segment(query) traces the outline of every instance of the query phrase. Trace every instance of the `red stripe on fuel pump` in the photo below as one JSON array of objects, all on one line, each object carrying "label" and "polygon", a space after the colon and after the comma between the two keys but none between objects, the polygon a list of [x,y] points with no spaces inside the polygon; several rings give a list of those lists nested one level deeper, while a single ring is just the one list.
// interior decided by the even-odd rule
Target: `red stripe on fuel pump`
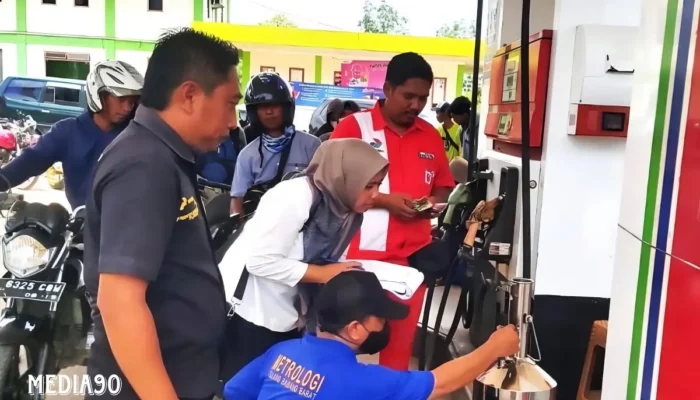
[{"label": "red stripe on fuel pump", "polygon": [[[697,340],[697,332],[700,332],[700,319],[697,314],[700,309],[700,271],[673,257],[670,261],[664,320],[656,398],[661,400],[686,398],[697,389],[698,369],[693,360],[700,358],[700,340]],[[672,253],[677,257],[700,266],[700,247],[697,240],[700,236],[700,167],[700,40],[695,43],[695,50],[689,102],[687,106],[688,114],[681,162],[673,239]]]}]

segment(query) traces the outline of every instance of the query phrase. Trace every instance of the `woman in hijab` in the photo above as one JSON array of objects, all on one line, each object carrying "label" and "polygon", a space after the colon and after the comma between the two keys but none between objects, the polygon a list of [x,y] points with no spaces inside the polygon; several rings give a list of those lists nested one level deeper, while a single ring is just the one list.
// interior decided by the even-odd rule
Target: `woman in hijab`
[{"label": "woman in hijab", "polygon": [[358,262],[337,262],[362,224],[362,214],[372,207],[380,184],[387,174],[388,161],[368,144],[358,139],[339,139],[322,143],[304,174],[281,182],[263,196],[254,216],[247,222],[240,236],[226,253],[220,265],[227,298],[232,306],[232,316],[227,328],[226,342],[228,353],[222,378],[225,382],[244,366],[278,342],[300,337],[303,317],[299,303],[299,285],[304,283],[323,284],[342,271],[360,267]]}]

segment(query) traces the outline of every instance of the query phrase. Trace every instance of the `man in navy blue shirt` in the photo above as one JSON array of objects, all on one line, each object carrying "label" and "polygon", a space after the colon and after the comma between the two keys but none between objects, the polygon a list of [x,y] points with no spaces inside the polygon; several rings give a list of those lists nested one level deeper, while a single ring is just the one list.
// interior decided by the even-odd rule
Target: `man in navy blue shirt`
[{"label": "man in navy blue shirt", "polygon": [[513,325],[497,330],[486,343],[470,354],[444,364],[432,371],[395,371],[382,366],[357,363],[356,354],[376,354],[387,345],[389,338],[389,326],[386,321],[404,319],[408,314],[408,307],[389,298],[374,274],[363,271],[349,271],[337,275],[322,288],[316,301],[319,327],[316,335],[308,334],[302,338],[279,343],[244,368],[226,384],[224,395],[227,400],[306,399],[329,400],[355,399],[372,400],[376,399],[413,400],[433,399],[450,393],[468,384],[500,357],[511,355],[518,351],[519,339]]},{"label": "man in navy blue shirt", "polygon": [[198,175],[209,181],[223,184],[230,185],[233,179],[237,158],[241,151],[246,145],[246,139],[243,129],[238,127],[229,131],[229,138],[220,144],[216,151],[207,152],[197,157],[196,167]]},{"label": "man in navy blue shirt", "polygon": [[[91,177],[98,159],[104,150],[125,127],[133,117],[143,85],[143,76],[129,64],[121,61],[106,61],[97,64],[86,80],[86,92],[88,109],[78,117],[65,119],[58,122],[34,146],[24,149],[18,157],[1,169],[0,173],[7,179],[13,188],[30,178],[42,174],[55,163],[61,162],[63,166],[66,196],[72,208],[84,205],[90,185]],[[9,190],[8,184],[4,179],[0,179],[0,190]]]}]

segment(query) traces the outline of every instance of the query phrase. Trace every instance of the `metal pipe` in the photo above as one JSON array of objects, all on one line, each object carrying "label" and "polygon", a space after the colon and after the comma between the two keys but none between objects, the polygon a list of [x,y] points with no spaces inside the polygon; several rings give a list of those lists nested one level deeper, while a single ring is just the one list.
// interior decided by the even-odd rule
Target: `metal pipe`
[{"label": "metal pipe", "polygon": [[[439,342],[440,328],[449,297],[450,290],[454,279],[455,271],[459,263],[459,256],[455,256],[448,270],[444,283],[443,292],[436,317],[435,323],[433,331],[434,335],[433,341],[431,342],[432,346],[426,348],[426,367],[429,369],[433,367],[434,354]],[[448,347],[449,343],[447,343]]]},{"label": "metal pipe", "polygon": [[483,9],[483,0],[477,0],[477,11],[475,35],[475,42],[472,79],[471,108],[469,127],[469,131],[467,136],[469,143],[469,152],[468,156],[469,168],[469,180],[474,179],[475,174],[479,171],[475,163],[476,161],[478,142],[477,121],[477,111],[476,113],[478,98],[478,83],[480,60],[481,40]]},{"label": "metal pipe", "polygon": [[520,341],[520,350],[518,354],[518,358],[524,358],[528,356],[529,319],[531,311],[534,281],[532,279],[514,278],[511,282],[510,291],[512,298],[510,306],[509,320],[518,329]]},{"label": "metal pipe", "polygon": [[435,289],[436,280],[433,276],[428,279],[427,286],[428,287],[425,302],[425,306],[423,312],[423,318],[422,322],[420,342],[422,351],[419,357],[419,361],[418,370],[423,371],[425,370],[426,362],[426,354],[427,338],[430,310]]},{"label": "metal pipe", "polygon": [[523,271],[522,276],[527,279],[531,279],[531,219],[530,196],[530,109],[529,105],[530,101],[529,86],[529,60],[530,0],[523,0],[522,7],[521,34],[521,59],[520,64],[521,78],[521,97],[522,167],[522,182],[521,186],[522,200],[523,256]]}]

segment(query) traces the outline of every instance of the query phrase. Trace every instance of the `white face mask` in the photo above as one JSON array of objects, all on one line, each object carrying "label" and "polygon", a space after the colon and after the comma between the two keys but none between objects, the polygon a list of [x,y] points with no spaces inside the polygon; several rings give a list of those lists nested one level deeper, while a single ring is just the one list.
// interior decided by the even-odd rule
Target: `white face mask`
[{"label": "white face mask", "polygon": [[338,122],[336,121],[331,121],[330,123],[333,128],[335,128],[337,126]]}]

